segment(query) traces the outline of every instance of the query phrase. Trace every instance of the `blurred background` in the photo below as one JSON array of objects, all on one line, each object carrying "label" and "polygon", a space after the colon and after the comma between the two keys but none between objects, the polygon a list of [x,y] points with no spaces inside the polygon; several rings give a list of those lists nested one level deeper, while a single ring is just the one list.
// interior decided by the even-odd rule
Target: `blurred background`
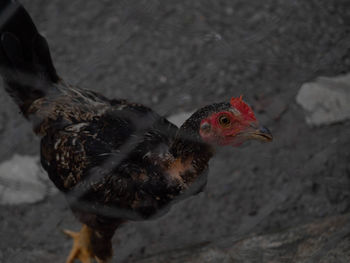
[{"label": "blurred background", "polygon": [[[112,262],[124,263],[129,262],[350,262],[350,74],[350,2],[346,0],[268,0],[264,1],[242,0],[176,0],[100,0],[19,0],[32,16],[40,31],[48,40],[57,70],[62,77],[72,84],[99,92],[110,98],[122,98],[144,104],[180,123],[191,112],[204,105],[224,101],[242,94],[257,113],[258,119],[272,131],[275,141],[270,144],[256,144],[234,149],[222,149],[211,162],[208,186],[205,192],[177,204],[164,217],[146,222],[134,222],[123,225],[117,232],[113,240],[115,255]],[[39,139],[33,136],[30,124],[20,115],[17,107],[5,92],[1,83],[0,98],[0,262],[64,262],[72,243],[60,232],[62,228],[79,229],[80,225],[70,212],[63,197],[52,185],[39,165]]]}]

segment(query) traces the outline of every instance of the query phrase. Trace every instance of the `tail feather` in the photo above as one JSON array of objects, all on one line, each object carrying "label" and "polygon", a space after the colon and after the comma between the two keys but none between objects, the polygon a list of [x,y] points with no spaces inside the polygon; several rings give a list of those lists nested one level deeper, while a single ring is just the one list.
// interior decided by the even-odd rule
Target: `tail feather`
[{"label": "tail feather", "polygon": [[6,84],[6,90],[14,99],[24,113],[35,99],[39,98],[45,95],[49,86],[59,81],[59,78],[54,67],[51,57],[48,44],[45,38],[39,34],[31,18],[25,9],[16,0],[2,0],[0,4],[0,72]]}]

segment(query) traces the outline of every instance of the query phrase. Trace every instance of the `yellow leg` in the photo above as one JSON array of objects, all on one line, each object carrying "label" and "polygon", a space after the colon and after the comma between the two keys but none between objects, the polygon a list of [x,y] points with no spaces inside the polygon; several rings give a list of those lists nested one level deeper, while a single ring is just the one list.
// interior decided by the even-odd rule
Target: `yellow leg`
[{"label": "yellow leg", "polygon": [[91,235],[93,230],[84,224],[80,232],[75,232],[68,230],[63,230],[64,233],[72,238],[73,238],[74,243],[71,251],[66,261],[66,263],[73,263],[75,259],[79,259],[82,263],[92,263],[94,258],[94,254],[92,250],[91,241]]}]

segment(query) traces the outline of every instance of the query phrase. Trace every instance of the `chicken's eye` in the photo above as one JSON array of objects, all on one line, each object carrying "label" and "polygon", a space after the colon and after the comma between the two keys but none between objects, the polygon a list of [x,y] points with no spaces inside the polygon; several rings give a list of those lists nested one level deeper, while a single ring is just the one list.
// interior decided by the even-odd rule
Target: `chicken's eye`
[{"label": "chicken's eye", "polygon": [[220,116],[219,121],[220,125],[224,127],[228,127],[231,123],[230,117],[229,119],[226,115],[222,115],[224,116]]}]

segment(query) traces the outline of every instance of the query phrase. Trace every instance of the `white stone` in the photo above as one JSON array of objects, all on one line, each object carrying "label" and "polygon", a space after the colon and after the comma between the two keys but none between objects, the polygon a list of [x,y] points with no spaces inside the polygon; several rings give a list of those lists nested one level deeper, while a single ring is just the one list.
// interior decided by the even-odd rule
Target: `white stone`
[{"label": "white stone", "polygon": [[296,99],[297,103],[301,105],[306,112],[306,121],[308,125],[315,126],[326,125],[350,119],[350,74],[333,78],[320,77],[314,82],[303,84],[297,95]]},{"label": "white stone", "polygon": [[47,180],[47,175],[42,169],[39,163],[39,158],[36,156],[21,156],[16,154],[10,159],[0,164],[0,204],[6,204],[10,205],[26,203],[34,203],[43,200],[48,193],[51,192],[49,188],[44,181]]},{"label": "white stone", "polygon": [[169,116],[167,119],[178,127],[179,127],[189,118],[190,118],[193,113],[194,112],[183,112],[179,113]]}]

